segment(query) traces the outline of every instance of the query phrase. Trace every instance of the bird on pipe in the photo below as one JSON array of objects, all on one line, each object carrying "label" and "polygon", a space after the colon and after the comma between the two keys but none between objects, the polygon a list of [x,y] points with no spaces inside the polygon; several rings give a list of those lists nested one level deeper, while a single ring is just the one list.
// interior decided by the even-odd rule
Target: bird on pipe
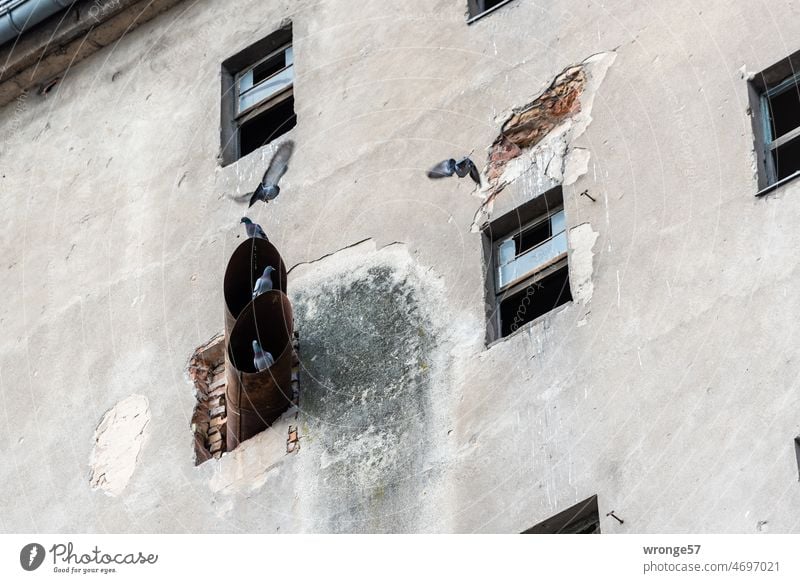
[{"label": "bird on pipe", "polygon": [[288,169],[288,163],[294,149],[294,141],[288,140],[278,146],[260,182],[253,193],[233,198],[238,202],[244,202],[249,198],[249,207],[252,207],[255,202],[260,200],[266,203],[271,200],[277,197],[280,191],[279,182]]},{"label": "bird on pipe", "polygon": [[254,360],[253,360],[256,370],[260,372],[269,369],[275,362],[274,358],[270,352],[263,350],[258,341],[253,339],[252,345],[254,356]]},{"label": "bird on pipe", "polygon": [[252,297],[254,299],[259,295],[265,292],[273,289],[272,272],[276,271],[274,267],[270,266],[266,266],[262,275],[257,280],[253,290]]},{"label": "bird on pipe", "polygon": [[242,217],[240,222],[244,224],[246,229],[246,233],[248,238],[260,238],[269,241],[269,239],[260,225],[251,221],[248,217]]},{"label": "bird on pipe", "polygon": [[444,160],[436,165],[427,172],[427,176],[432,179],[436,179],[448,177],[455,175],[462,178],[468,175],[479,187],[481,184],[480,174],[476,166],[468,155],[458,160],[452,158]]}]

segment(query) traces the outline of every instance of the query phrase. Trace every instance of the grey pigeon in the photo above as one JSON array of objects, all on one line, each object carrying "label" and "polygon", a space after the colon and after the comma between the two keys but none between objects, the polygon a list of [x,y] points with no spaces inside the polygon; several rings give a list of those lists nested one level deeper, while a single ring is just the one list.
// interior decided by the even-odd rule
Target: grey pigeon
[{"label": "grey pigeon", "polygon": [[252,345],[254,356],[254,360],[253,360],[255,368],[260,372],[269,368],[274,364],[275,360],[271,353],[267,351],[264,351],[257,340],[253,340]]},{"label": "grey pigeon", "polygon": [[432,179],[442,178],[452,176],[455,174],[460,178],[469,175],[477,185],[481,185],[480,173],[472,160],[466,156],[457,161],[453,158],[442,161],[428,171],[427,176]]},{"label": "grey pigeon", "polygon": [[255,202],[259,200],[266,202],[277,197],[280,191],[278,183],[288,169],[288,163],[294,148],[294,141],[288,140],[278,147],[270,162],[261,182],[253,193],[248,206],[252,207]]},{"label": "grey pigeon", "polygon": [[262,276],[257,279],[251,298],[255,299],[259,295],[265,292],[273,289],[273,285],[271,273],[275,271],[275,268],[271,266],[267,266],[264,270]]},{"label": "grey pigeon", "polygon": [[253,222],[247,217],[242,217],[240,222],[244,224],[246,229],[247,237],[250,238],[261,238],[265,240],[270,241],[269,240],[262,228],[259,224]]}]

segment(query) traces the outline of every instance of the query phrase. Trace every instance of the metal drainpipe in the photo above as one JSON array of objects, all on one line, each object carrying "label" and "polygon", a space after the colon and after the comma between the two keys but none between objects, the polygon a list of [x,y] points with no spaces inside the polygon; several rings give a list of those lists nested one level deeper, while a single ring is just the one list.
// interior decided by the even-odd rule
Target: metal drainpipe
[{"label": "metal drainpipe", "polygon": [[13,39],[50,16],[74,4],[77,0],[12,0],[0,5],[0,45]]}]

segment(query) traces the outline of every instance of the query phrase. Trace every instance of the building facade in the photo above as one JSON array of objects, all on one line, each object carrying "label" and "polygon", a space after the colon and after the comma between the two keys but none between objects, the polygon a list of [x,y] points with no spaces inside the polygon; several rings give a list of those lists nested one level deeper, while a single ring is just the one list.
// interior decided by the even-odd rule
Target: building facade
[{"label": "building facade", "polygon": [[[800,49],[800,6],[787,0],[756,7],[745,0],[706,3],[424,0],[351,3],[329,0],[133,2],[93,0],[55,12],[0,46],[0,243],[4,262],[0,266],[0,385],[5,486],[0,523],[4,532],[518,532],[532,529],[629,533],[800,531],[799,359],[794,355],[800,274],[800,185],[794,139],[800,123],[794,54]],[[189,367],[196,350],[224,330],[223,279],[229,257],[246,236],[239,219],[246,214],[263,227],[289,267],[288,285],[298,337],[299,402],[268,429],[219,457],[196,464],[198,389]],[[251,207],[234,200],[254,190],[277,147],[289,139],[296,145],[277,199]],[[468,176],[429,179],[425,173],[438,162],[469,155],[480,171],[480,188]]]}]

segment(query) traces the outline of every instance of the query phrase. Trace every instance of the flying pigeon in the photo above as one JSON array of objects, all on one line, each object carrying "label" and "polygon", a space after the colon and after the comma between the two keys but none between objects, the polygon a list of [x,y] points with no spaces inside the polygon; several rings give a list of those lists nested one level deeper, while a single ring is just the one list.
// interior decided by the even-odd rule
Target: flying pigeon
[{"label": "flying pigeon", "polygon": [[278,183],[288,169],[288,163],[294,148],[294,141],[288,140],[278,147],[270,162],[261,181],[252,195],[249,202],[251,208],[255,202],[259,200],[266,202],[277,197],[280,191]]},{"label": "flying pigeon", "polygon": [[275,363],[274,358],[270,352],[263,350],[257,340],[253,340],[252,343],[254,358],[253,362],[256,369],[260,372],[269,368]]},{"label": "flying pigeon", "polygon": [[466,156],[457,161],[453,158],[442,161],[428,171],[427,176],[432,179],[442,178],[452,176],[455,174],[460,178],[469,175],[476,184],[480,186],[481,182],[479,172],[473,161],[467,156]]},{"label": "flying pigeon", "polygon": [[250,238],[261,238],[268,241],[268,238],[260,225],[251,221],[248,217],[242,217],[240,222],[244,224],[246,229],[247,237]]},{"label": "flying pigeon", "polygon": [[255,299],[259,295],[265,292],[273,289],[273,285],[271,273],[275,271],[275,268],[271,266],[267,266],[264,270],[262,276],[257,279],[251,298]]}]

